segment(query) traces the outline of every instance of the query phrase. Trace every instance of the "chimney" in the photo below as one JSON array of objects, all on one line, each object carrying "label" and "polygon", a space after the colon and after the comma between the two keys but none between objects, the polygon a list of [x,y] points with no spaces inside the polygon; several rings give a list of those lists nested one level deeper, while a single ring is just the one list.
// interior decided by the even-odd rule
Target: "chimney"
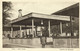
[{"label": "chimney", "polygon": [[18,12],[19,12],[18,17],[22,17],[22,9],[19,9]]}]

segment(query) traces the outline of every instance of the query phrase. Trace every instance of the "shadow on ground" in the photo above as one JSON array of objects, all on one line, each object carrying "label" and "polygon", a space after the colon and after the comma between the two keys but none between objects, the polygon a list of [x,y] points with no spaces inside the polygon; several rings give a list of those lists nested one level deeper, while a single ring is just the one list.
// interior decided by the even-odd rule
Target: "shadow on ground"
[{"label": "shadow on ground", "polygon": [[53,42],[47,42],[46,45],[53,45]]}]

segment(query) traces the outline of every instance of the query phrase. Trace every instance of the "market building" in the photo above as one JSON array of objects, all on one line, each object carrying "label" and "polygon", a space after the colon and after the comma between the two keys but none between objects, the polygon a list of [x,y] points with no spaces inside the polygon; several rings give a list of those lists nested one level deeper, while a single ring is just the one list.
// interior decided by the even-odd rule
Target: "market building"
[{"label": "market building", "polygon": [[[48,15],[39,13],[34,13],[34,12],[27,14],[23,16],[21,15],[21,11],[22,11],[20,8],[19,13],[20,13],[18,17],[18,18],[15,19],[10,22],[10,24],[2,26],[4,27],[3,35],[4,34],[10,34],[10,35],[14,43],[16,43],[14,41],[18,40],[19,39],[26,39],[24,38],[28,39],[27,38],[33,39],[38,38],[38,39],[34,41],[39,41],[39,37],[41,36],[41,31],[37,29],[40,29],[42,27],[47,27],[48,31],[47,37],[49,38],[52,37],[53,39],[53,47],[57,48],[66,47],[64,48],[68,47],[67,48],[79,47],[78,43],[79,45],[79,28],[78,30],[79,26],[79,3],[76,4],[75,4],[71,6],[56,12],[51,14],[52,15]],[[55,24],[55,27],[58,27],[56,31],[58,31],[59,29],[59,31],[58,35],[56,32],[55,34],[52,28]],[[70,28],[70,30],[68,31],[65,30],[65,28],[68,30],[67,28]],[[77,26],[73,26],[75,25],[73,24],[77,24]],[[40,45],[40,41],[38,44],[39,44],[38,47]],[[75,27],[75,29],[73,28]],[[74,22],[76,23],[73,23]]]}]

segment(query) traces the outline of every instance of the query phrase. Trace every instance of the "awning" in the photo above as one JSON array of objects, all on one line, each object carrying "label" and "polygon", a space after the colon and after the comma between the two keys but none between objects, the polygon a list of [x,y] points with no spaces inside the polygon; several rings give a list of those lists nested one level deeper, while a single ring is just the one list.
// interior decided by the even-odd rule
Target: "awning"
[{"label": "awning", "polygon": [[[30,13],[28,14],[23,16],[16,19],[12,20],[12,22],[9,22],[12,24],[17,25],[15,24],[20,25],[31,25],[31,22],[33,18],[35,21],[34,20],[35,24],[40,25],[41,20],[45,21],[44,22],[48,20],[52,20],[50,21],[53,22],[55,24],[60,21],[67,22],[71,21],[70,20],[70,17],[69,16],[65,16],[53,15],[49,15],[37,13]],[[47,24],[47,23],[46,22],[46,24]]]}]

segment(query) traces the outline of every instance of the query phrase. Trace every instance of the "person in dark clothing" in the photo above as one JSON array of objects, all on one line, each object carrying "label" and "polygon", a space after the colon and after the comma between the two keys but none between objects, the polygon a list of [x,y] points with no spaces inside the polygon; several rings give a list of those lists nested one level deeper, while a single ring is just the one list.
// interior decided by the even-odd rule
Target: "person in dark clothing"
[{"label": "person in dark clothing", "polygon": [[10,34],[7,35],[7,36],[9,39],[10,41],[11,37]]},{"label": "person in dark clothing", "polygon": [[42,34],[42,36],[40,38],[42,46],[42,48],[45,48],[47,38],[48,30],[45,26],[44,28],[41,28]]}]

